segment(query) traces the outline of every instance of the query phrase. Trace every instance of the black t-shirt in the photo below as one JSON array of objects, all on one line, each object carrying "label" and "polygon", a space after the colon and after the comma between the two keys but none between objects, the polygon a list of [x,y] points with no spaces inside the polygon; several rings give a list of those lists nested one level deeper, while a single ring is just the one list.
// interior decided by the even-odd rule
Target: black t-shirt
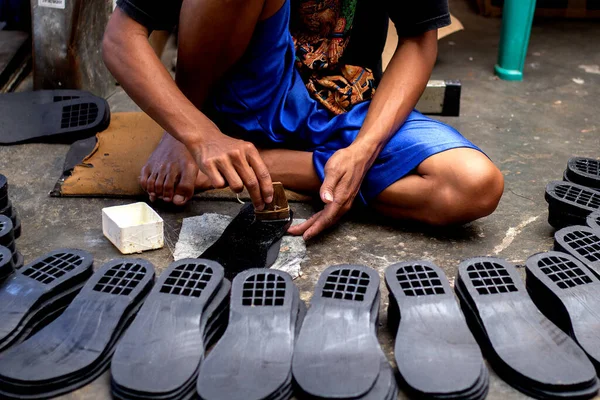
[{"label": "black t-shirt", "polygon": [[[351,36],[349,43],[342,60],[346,64],[371,68],[378,79],[381,73],[381,57],[386,41],[388,25],[388,18],[392,20],[400,37],[414,36],[428,31],[450,25],[450,17],[448,9],[448,0],[358,0]],[[182,0],[118,0],[117,4],[129,16],[150,30],[172,30],[178,22]]]}]

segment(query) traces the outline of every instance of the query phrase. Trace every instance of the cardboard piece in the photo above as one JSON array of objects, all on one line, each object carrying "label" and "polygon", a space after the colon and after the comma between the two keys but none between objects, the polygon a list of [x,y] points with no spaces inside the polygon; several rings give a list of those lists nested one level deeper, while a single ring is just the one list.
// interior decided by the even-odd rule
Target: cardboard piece
[{"label": "cardboard piece", "polygon": [[[383,54],[382,53],[383,71],[387,67],[395,51],[398,44],[398,38],[396,30],[392,21],[390,19],[388,33],[386,43]],[[451,14],[451,24],[438,30],[438,40],[439,40],[454,33],[465,29],[460,20]]]}]

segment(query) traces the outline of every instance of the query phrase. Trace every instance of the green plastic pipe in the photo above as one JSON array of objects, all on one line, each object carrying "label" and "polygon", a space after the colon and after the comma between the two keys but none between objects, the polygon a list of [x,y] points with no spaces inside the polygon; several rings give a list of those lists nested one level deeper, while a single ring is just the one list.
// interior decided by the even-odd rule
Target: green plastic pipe
[{"label": "green plastic pipe", "polygon": [[519,81],[523,79],[523,70],[528,47],[534,13],[535,11],[536,0],[505,0],[503,8],[503,13],[498,58],[498,62],[495,66],[495,73],[502,79],[506,80]]}]

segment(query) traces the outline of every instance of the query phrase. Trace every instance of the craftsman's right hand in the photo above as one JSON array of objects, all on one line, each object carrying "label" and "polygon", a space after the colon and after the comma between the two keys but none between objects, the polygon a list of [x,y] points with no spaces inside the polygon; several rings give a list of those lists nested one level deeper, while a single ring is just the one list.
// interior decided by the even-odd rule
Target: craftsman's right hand
[{"label": "craftsman's right hand", "polygon": [[253,204],[257,210],[262,210],[266,204],[271,203],[273,199],[273,186],[269,172],[257,149],[252,143],[230,137],[222,133],[218,132],[202,139],[201,143],[193,144],[188,147],[197,162],[200,169],[210,180],[213,188],[223,188],[228,186],[236,193],[242,192],[245,186],[248,191]]}]

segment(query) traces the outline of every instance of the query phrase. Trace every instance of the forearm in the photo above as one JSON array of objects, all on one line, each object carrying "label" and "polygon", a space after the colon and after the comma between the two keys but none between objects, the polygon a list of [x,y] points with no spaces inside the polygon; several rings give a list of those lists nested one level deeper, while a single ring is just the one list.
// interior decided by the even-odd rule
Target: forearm
[{"label": "forearm", "polygon": [[218,131],[216,127],[181,91],[154,52],[148,41],[148,31],[125,15],[118,7],[108,25],[103,44],[103,54],[105,63],[111,72],[138,106],[178,140],[185,144],[199,141],[198,135],[204,132]]},{"label": "forearm", "polygon": [[370,106],[364,123],[353,145],[360,148],[374,160],[392,136],[397,132],[417,103],[425,88],[430,77],[435,61],[437,53],[437,31],[433,30],[415,38],[400,39],[399,45],[386,70],[378,87]]}]

